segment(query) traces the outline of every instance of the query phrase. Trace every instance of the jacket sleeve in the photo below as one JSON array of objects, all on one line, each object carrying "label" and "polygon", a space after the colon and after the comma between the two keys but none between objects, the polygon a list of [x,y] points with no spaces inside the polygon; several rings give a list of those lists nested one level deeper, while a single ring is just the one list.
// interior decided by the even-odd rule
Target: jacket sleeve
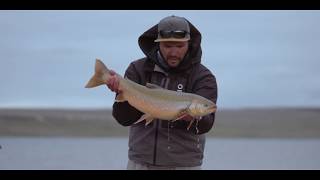
[{"label": "jacket sleeve", "polygon": [[[124,126],[129,126],[131,125],[139,119],[143,113],[138,110],[132,106],[126,101],[127,102],[116,102],[113,104],[113,108],[112,113],[113,117],[115,118],[118,123]],[[125,73],[125,77],[137,83],[139,83],[139,75],[136,70],[133,63],[131,63],[127,69]]]},{"label": "jacket sleeve", "polygon": [[[215,76],[207,69],[205,69],[201,72],[199,72],[200,76],[194,83],[193,87],[193,91],[194,93],[204,97],[214,102],[215,104],[217,101],[217,84]],[[215,113],[211,113],[211,114],[201,117],[203,118],[197,122],[199,123],[194,122],[191,129],[194,133],[199,134],[203,134],[208,132],[213,126],[215,119]]]}]

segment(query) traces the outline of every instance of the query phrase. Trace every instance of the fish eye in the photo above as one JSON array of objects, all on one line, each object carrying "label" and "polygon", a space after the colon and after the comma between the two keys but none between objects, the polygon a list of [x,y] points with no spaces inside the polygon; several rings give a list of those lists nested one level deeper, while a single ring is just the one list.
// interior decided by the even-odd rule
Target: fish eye
[{"label": "fish eye", "polygon": [[208,107],[208,104],[204,104],[204,107]]}]

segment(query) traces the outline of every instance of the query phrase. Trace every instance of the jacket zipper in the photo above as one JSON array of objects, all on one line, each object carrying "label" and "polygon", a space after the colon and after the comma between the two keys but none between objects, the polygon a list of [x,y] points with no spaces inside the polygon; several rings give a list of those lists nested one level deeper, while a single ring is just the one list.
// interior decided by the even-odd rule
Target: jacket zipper
[{"label": "jacket zipper", "polygon": [[159,121],[157,118],[156,123],[156,130],[155,135],[154,148],[153,161],[153,165],[156,165],[156,157],[157,149],[157,145],[158,131]]},{"label": "jacket zipper", "polygon": [[[156,161],[157,147],[158,134],[159,126],[159,121],[161,120],[157,119],[156,122],[156,128],[155,135],[154,148],[153,161],[153,165],[156,165]],[[168,87],[168,79],[170,78],[166,77],[164,81],[161,83],[161,87],[164,87],[166,90]]]}]

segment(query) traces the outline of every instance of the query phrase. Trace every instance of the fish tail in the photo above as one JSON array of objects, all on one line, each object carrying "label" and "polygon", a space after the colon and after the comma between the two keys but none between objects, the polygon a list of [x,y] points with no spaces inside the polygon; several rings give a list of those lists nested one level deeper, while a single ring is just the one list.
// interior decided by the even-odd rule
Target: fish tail
[{"label": "fish tail", "polygon": [[88,82],[85,87],[86,88],[91,88],[105,84],[105,82],[110,76],[110,72],[108,68],[107,68],[101,60],[97,59],[96,58],[95,69],[95,73]]}]

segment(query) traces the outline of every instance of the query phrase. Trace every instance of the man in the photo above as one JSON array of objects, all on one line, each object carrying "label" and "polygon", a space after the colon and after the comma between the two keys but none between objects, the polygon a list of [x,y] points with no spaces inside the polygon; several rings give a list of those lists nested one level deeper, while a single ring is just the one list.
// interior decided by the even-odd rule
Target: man
[{"label": "man", "polygon": [[[205,66],[201,64],[201,34],[189,21],[182,17],[174,16],[170,16],[163,19],[157,24],[142,34],[139,38],[139,45],[146,57],[135,61],[130,64],[125,73],[125,77],[142,85],[149,83],[155,84],[170,90],[186,92],[197,94],[202,96],[216,103],[217,99],[217,86],[215,76]],[[205,143],[205,135],[213,126],[215,114],[213,113],[196,120],[187,131],[188,124],[193,118],[189,116],[177,121],[169,121],[155,120],[146,127],[144,121],[133,125],[143,114],[133,107],[127,102],[115,102],[113,105],[113,116],[122,126],[130,126],[129,141],[129,149],[128,153],[129,159],[127,169],[201,169]],[[119,81],[115,75],[105,84],[113,91],[120,93],[118,89]]]}]

